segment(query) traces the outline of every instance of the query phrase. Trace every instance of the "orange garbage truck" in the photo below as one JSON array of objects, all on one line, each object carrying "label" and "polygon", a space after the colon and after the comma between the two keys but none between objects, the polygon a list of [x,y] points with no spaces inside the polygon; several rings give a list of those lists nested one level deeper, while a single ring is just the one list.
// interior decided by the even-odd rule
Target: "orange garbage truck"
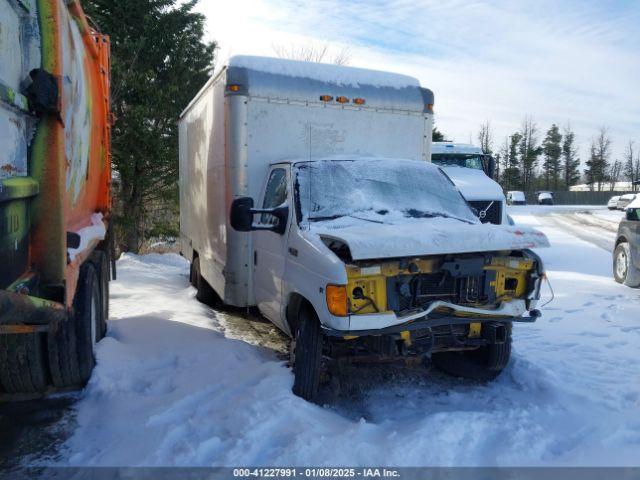
[{"label": "orange garbage truck", "polygon": [[79,388],[87,382],[95,363],[95,345],[105,334],[108,314],[109,281],[115,273],[110,223],[111,203],[110,129],[110,39],[90,24],[77,0],[0,0],[0,397],[18,399],[39,396],[53,390]]}]

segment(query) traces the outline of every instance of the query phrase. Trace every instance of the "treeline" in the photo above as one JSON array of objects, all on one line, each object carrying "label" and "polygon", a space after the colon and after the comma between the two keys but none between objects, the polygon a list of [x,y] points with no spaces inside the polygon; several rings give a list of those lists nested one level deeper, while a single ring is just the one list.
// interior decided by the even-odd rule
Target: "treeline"
[{"label": "treeline", "polygon": [[575,134],[570,125],[560,126],[554,123],[543,133],[531,117],[527,116],[522,122],[521,127],[496,145],[491,123],[487,121],[480,126],[477,137],[479,144],[486,153],[491,153],[496,160],[495,178],[501,184],[505,191],[512,190],[532,191],[541,190],[568,190],[571,186],[581,183],[587,183],[593,191],[614,190],[615,182],[626,181],[633,183],[640,181],[640,150],[633,141],[629,141],[622,158],[612,158],[612,141],[607,127],[601,127],[591,140],[589,155],[584,163],[585,167],[581,170],[581,159]]},{"label": "treeline", "polygon": [[178,217],[178,116],[212,74],[216,44],[205,40],[205,16],[195,11],[196,0],[130,0],[124,1],[102,0],[83,0],[83,7],[92,22],[111,37],[111,109],[116,119],[112,132],[112,164],[114,172],[114,217],[119,248],[124,251],[138,252],[146,238],[159,236],[177,236],[179,232]]}]

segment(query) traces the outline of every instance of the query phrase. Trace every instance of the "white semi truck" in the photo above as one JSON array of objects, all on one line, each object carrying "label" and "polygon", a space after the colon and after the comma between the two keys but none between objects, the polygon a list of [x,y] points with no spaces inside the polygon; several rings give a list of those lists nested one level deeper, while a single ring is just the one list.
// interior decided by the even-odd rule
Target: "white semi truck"
[{"label": "white semi truck", "polygon": [[493,180],[494,168],[494,159],[479,147],[467,144],[448,142],[432,142],[431,161],[442,168],[455,184],[469,203],[478,213],[479,218],[483,223],[504,224],[508,223],[508,217],[506,211],[506,200],[502,189],[498,183]]},{"label": "white semi truck", "polygon": [[262,314],[292,338],[293,392],[307,399],[315,398],[325,363],[338,358],[348,361],[415,355],[430,356],[434,364],[451,374],[482,379],[492,379],[506,366],[510,356],[512,322],[535,320],[544,265],[530,249],[548,245],[544,235],[532,229],[482,224],[447,176],[430,162],[433,94],[412,77],[339,66],[252,57],[234,57],[199,93],[180,118],[180,192],[181,252],[191,263],[191,278],[200,300],[242,307],[256,306]]}]

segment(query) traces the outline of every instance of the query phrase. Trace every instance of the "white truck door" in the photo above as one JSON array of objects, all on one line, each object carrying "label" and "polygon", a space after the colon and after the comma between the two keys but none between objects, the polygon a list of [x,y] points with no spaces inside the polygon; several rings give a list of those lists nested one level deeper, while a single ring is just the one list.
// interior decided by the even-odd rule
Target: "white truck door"
[{"label": "white truck door", "polygon": [[[275,324],[279,325],[281,320],[280,316],[281,304],[283,297],[283,278],[285,266],[285,257],[289,228],[284,235],[269,231],[253,231],[254,258],[254,285],[256,302],[261,313]],[[267,182],[263,192],[259,208],[273,208],[283,205],[290,204],[288,188],[288,166],[273,166],[270,170]],[[257,223],[263,225],[272,225],[276,223],[276,218],[269,214],[261,214],[257,219]]]}]

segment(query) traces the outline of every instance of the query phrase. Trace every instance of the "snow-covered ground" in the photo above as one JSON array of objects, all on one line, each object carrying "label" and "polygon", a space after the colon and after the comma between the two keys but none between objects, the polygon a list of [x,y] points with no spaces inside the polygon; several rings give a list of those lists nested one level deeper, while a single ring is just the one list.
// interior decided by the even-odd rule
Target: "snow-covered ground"
[{"label": "snow-covered ground", "polygon": [[291,393],[293,378],[285,359],[286,341],[272,326],[242,312],[217,312],[197,302],[187,280],[188,264],[177,255],[123,256],[118,263],[120,276],[112,286],[112,310],[108,337],[98,345],[98,367],[76,406],[75,429],[54,461],[66,465],[555,465],[640,465],[640,292],[614,283],[611,275],[611,253],[574,236],[535,209],[525,207],[509,211],[517,222],[541,229],[548,235],[553,247],[539,251],[546,264],[556,299],[543,309],[543,317],[534,324],[520,324],[514,328],[514,353],[509,368],[491,385],[460,381],[423,368],[361,367],[345,374],[341,393],[320,406],[303,401]]}]

